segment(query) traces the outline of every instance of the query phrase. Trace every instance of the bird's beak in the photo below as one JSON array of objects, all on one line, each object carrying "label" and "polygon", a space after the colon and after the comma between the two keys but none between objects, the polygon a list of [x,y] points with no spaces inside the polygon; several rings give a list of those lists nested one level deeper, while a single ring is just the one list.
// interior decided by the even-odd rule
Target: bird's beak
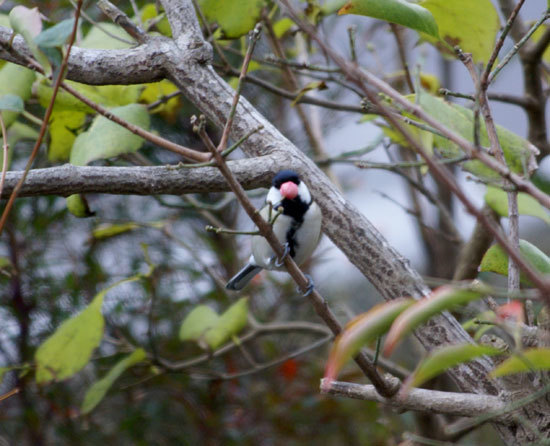
[{"label": "bird's beak", "polygon": [[298,187],[295,183],[291,181],[287,181],[280,186],[280,192],[283,197],[289,199],[294,199],[298,194]]}]

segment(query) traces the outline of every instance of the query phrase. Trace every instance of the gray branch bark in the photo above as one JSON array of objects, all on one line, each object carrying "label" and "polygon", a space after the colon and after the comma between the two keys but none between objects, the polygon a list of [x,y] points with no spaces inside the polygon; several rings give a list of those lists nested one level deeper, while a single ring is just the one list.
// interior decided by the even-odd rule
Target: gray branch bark
[{"label": "gray branch bark", "polygon": [[[221,192],[230,190],[227,183],[216,167],[186,168],[174,166],[136,167],[111,167],[89,166],[83,167],[68,164],[58,167],[30,170],[19,196],[59,195],[64,196],[79,193],[97,193],[147,195],[169,194],[178,195],[192,193]],[[274,172],[281,168],[291,167],[276,156],[266,156],[227,162],[245,189],[251,189],[268,186]],[[9,171],[7,175],[1,198],[8,198],[15,186],[22,176],[23,171]]]},{"label": "gray branch bark", "polygon": [[[497,396],[437,391],[417,388],[411,389],[405,397],[395,396],[391,398],[384,398],[378,394],[373,385],[363,385],[345,382],[333,381],[327,389],[328,384],[322,379],[321,388],[324,393],[351,398],[379,402],[392,407],[435,414],[443,414],[452,416],[475,417],[503,411],[507,405]],[[510,422],[510,415],[499,415],[494,419],[503,422]]]}]

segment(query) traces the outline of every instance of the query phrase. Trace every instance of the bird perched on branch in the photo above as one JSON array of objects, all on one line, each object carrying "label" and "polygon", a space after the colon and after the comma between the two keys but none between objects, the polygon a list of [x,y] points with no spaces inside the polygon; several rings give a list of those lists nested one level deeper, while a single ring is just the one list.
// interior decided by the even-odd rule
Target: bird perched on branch
[{"label": "bird perched on branch", "polygon": [[[293,170],[282,170],[276,174],[272,181],[272,185],[266,197],[266,205],[260,212],[263,218],[267,220],[274,218],[272,227],[275,235],[285,248],[285,255],[290,255],[299,266],[309,258],[319,242],[321,231],[321,211],[312,198],[307,186]],[[252,254],[246,266],[227,282],[226,288],[232,290],[239,290],[245,287],[262,269],[271,270],[283,270],[283,259],[278,259],[265,238],[259,235],[252,238]]]}]

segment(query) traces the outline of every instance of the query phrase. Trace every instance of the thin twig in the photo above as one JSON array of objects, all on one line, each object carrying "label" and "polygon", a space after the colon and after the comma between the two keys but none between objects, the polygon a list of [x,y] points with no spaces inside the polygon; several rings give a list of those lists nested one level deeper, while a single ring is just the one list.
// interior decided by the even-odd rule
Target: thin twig
[{"label": "thin twig", "polygon": [[[81,16],[87,21],[107,35],[112,38],[119,41],[132,46],[137,43],[134,41],[127,40],[110,32],[106,28],[86,14],[85,11],[81,10]],[[71,5],[76,9],[77,6],[75,0],[70,0]]]},{"label": "thin twig", "polygon": [[50,117],[52,113],[56,97],[65,74],[68,63],[68,59],[77,34],[79,18],[83,0],[78,0],[77,7],[74,18],[74,22],[66,52],[62,60],[57,77],[54,84],[51,98],[45,113],[38,137],[27,162],[23,175],[10,196],[0,219],[0,235],[6,224],[10,211],[30,169],[37,155],[48,127]]},{"label": "thin twig", "polygon": [[147,42],[149,40],[149,36],[138,26],[123,12],[107,0],[98,0],[97,5],[106,16],[110,18],[113,22],[121,27],[131,36],[137,41],[142,44]]},{"label": "thin twig", "polygon": [[3,152],[3,159],[1,176],[0,181],[0,196],[1,198],[5,180],[5,178],[8,166],[8,158],[9,150],[8,137],[3,116],[1,111],[0,114],[0,127],[1,131]]},{"label": "thin twig", "polygon": [[525,44],[536,30],[550,17],[550,13],[548,12],[538,19],[521,40],[514,45],[513,47],[494,70],[490,74],[488,79],[488,83],[492,83],[496,77],[500,72],[508,63],[512,58]]},{"label": "thin twig", "polygon": [[523,5],[525,0],[519,0],[509,17],[506,24],[501,33],[494,47],[493,51],[482,75],[480,80],[481,88],[486,90],[489,82],[489,77],[494,64],[496,62],[498,55],[511,28],[520,10]]},{"label": "thin twig", "polygon": [[415,90],[409,67],[406,56],[406,51],[404,43],[401,34],[402,28],[397,25],[393,23],[390,23],[390,27],[395,38],[397,45],[398,52],[399,56],[405,75],[406,82],[411,93],[414,93]]},{"label": "thin twig", "polygon": [[256,44],[259,39],[261,30],[261,25],[257,24],[251,33],[250,38],[250,43],[245,56],[239,77],[238,83],[229,114],[224,126],[220,142],[219,143],[217,149],[220,152],[224,151],[230,134],[231,128],[238,104],[243,84],[243,80],[246,75],[251,58]]}]

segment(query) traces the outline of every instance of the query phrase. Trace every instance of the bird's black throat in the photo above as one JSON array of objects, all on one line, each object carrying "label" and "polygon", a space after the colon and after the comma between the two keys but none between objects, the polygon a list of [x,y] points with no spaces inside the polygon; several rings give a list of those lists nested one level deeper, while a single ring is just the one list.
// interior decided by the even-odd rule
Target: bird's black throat
[{"label": "bird's black throat", "polygon": [[298,244],[296,237],[296,233],[303,223],[305,214],[308,210],[311,203],[307,203],[302,200],[300,196],[295,197],[297,198],[291,199],[286,198],[282,200],[280,204],[283,208],[283,215],[286,215],[292,218],[291,225],[286,234],[286,243],[288,244],[290,255],[294,258]]}]

